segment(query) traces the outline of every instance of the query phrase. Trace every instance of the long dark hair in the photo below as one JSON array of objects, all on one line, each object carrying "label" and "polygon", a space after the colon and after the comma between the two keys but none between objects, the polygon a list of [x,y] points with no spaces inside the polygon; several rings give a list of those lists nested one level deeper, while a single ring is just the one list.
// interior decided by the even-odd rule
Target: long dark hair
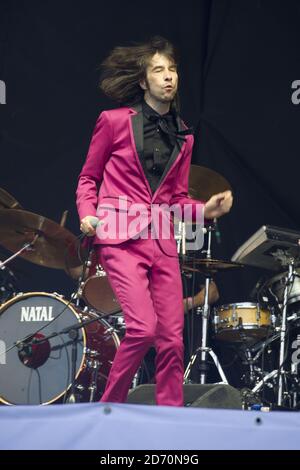
[{"label": "long dark hair", "polygon": [[[178,66],[178,54],[173,45],[165,38],[158,36],[154,36],[148,42],[136,44],[132,46],[124,47],[115,47],[107,58],[101,64],[102,70],[99,87],[109,97],[122,105],[132,105],[141,101],[144,95],[144,89],[143,91],[138,83],[146,78],[146,70],[153,55],[157,52],[164,55]],[[173,106],[177,108],[178,95],[176,95],[173,101]]]}]

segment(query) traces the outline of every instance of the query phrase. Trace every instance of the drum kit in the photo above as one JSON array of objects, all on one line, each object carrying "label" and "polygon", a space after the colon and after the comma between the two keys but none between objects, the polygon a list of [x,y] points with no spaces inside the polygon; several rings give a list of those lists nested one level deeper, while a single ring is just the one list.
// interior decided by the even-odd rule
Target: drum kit
[{"label": "drum kit", "polygon": [[19,256],[26,260],[41,266],[57,269],[63,269],[72,276],[81,278],[82,262],[85,252],[80,245],[82,236],[77,237],[64,227],[66,213],[64,213],[60,224],[40,215],[23,210],[20,204],[7,192],[0,188],[0,244],[14,254],[4,261],[0,261],[0,403],[5,404],[43,404],[99,400],[104,390],[111,365],[120,342],[117,332],[104,317],[120,310],[104,272],[98,266],[95,273],[82,280],[79,287],[69,301],[57,293],[35,292],[23,293],[18,291],[14,274],[8,267],[10,262]]},{"label": "drum kit", "polygon": [[[65,228],[66,212],[59,224],[43,216],[24,210],[15,198],[0,188],[0,245],[14,254],[0,263],[0,403],[9,405],[90,402],[99,400],[103,393],[112,363],[126,328],[120,307],[102,267],[96,264],[92,249],[82,248],[82,234],[78,238]],[[299,389],[297,365],[298,339],[300,348],[300,335],[295,335],[300,322],[300,270],[297,271],[300,233],[269,227],[254,236],[241,247],[230,261],[212,259],[212,235],[217,226],[213,223],[205,227],[207,247],[198,254],[188,257],[184,250],[183,236],[177,240],[182,273],[191,276],[201,273],[205,279],[204,304],[195,310],[201,318],[201,340],[190,356],[184,375],[184,383],[193,383],[192,371],[196,363],[199,370],[199,382],[204,385],[208,380],[210,365],[214,365],[222,383],[231,384],[222,362],[212,345],[213,341],[234,346],[243,360],[241,386],[245,407],[258,402],[294,409],[299,406]],[[234,303],[210,308],[208,291],[216,273],[230,272],[250,264],[268,269],[276,267],[277,274],[257,284],[257,302]],[[17,283],[9,264],[17,256],[44,267],[65,270],[78,284],[69,301],[58,293],[37,292],[18,293]],[[231,188],[229,184],[220,174],[206,168],[193,165],[190,174],[189,192],[192,197],[201,200],[208,200],[211,195]],[[278,364],[273,370],[267,370],[262,363],[271,350]],[[139,371],[132,386],[139,385]],[[292,338],[294,351],[288,351]]]}]

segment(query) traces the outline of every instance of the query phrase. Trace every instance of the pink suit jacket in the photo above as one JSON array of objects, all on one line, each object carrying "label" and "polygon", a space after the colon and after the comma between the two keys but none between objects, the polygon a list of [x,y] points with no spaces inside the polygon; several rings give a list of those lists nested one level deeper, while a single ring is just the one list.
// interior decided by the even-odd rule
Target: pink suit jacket
[{"label": "pink suit jacket", "polygon": [[[139,155],[143,152],[143,117],[141,104],[133,107],[124,107],[102,112],[97,120],[93,133],[86,160],[79,176],[77,191],[77,207],[80,220],[86,216],[96,216],[100,218],[104,211],[113,208],[118,211],[122,209],[122,198],[126,200],[127,212],[132,204],[142,204],[146,209],[142,215],[139,232],[148,226],[153,216],[153,210],[157,205],[165,204],[169,205],[178,204],[182,207],[186,204],[192,204],[192,218],[196,213],[196,205],[203,211],[203,203],[188,197],[188,182],[193,143],[193,135],[185,135],[186,141],[181,140],[177,142],[162,176],[157,190],[153,194],[143,170]],[[117,244],[129,239],[132,235],[127,231],[126,233],[117,227],[116,233],[110,238],[95,237],[94,244]],[[159,243],[163,251],[170,256],[178,256],[172,228],[171,237],[167,239],[159,238]],[[186,128],[179,117],[177,121],[179,131]]]}]

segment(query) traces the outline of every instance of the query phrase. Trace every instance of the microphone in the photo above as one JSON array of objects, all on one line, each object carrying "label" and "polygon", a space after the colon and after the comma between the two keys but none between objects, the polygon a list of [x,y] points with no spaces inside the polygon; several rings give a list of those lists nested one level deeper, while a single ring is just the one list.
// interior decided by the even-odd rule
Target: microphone
[{"label": "microphone", "polygon": [[[98,217],[93,216],[89,216],[89,222],[92,227],[96,230],[99,225],[101,225],[101,222]],[[80,236],[80,238],[84,239],[87,238],[93,238],[88,235],[88,234],[83,232]]]},{"label": "microphone", "polygon": [[89,222],[95,230],[101,223],[101,222],[98,218],[94,216],[90,216],[89,218]]}]

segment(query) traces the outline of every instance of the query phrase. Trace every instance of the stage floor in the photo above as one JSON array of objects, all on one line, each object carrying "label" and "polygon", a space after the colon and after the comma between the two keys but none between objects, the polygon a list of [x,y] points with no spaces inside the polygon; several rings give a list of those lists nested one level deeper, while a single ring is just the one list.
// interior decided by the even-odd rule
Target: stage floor
[{"label": "stage floor", "polygon": [[94,404],[53,405],[49,406],[0,406],[0,419],[2,431],[0,435],[0,450],[25,450],[29,449],[54,450],[139,450],[207,450],[216,449],[220,450],[255,449],[277,450],[282,449],[300,449],[300,412],[265,412],[215,409],[159,407],[155,406],[122,404]]}]

